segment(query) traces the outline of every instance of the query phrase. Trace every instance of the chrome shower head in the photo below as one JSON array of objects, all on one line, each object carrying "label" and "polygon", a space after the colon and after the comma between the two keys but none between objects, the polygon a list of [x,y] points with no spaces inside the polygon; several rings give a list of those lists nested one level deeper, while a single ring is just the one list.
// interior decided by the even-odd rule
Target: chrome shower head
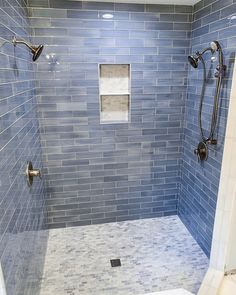
[{"label": "chrome shower head", "polygon": [[44,47],[43,45],[34,46],[22,40],[17,40],[15,36],[14,35],[12,42],[15,47],[18,44],[23,44],[27,46],[31,51],[31,52],[33,55],[32,60],[35,61],[38,59],[42,52]]},{"label": "chrome shower head", "polygon": [[196,69],[197,67],[198,69],[198,63],[199,57],[196,57],[192,55],[191,55],[189,56],[188,57],[188,61],[192,67]]}]

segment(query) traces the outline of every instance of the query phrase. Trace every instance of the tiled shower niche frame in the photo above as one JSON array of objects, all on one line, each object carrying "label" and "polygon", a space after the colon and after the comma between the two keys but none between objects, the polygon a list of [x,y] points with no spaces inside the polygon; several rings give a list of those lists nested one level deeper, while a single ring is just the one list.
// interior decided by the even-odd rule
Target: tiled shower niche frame
[{"label": "tiled shower niche frame", "polygon": [[[109,124],[130,123],[131,98],[131,64],[98,64],[99,80],[99,95],[100,117],[100,124]],[[112,118],[112,115],[114,115],[114,110],[110,110],[110,117],[104,118],[106,116],[104,113],[104,107],[105,99],[109,100],[117,98],[119,96],[121,101],[122,99],[126,100],[126,108],[123,114],[125,118]],[[113,76],[116,80],[107,84],[107,90],[104,90],[104,85],[103,81],[102,74],[103,67],[109,71],[114,71],[114,75],[111,74],[110,77],[108,76],[107,80],[112,79]],[[122,72],[122,67],[127,67],[123,69],[126,75],[121,75],[121,79],[126,80],[126,84],[124,80],[123,83],[127,85],[123,91],[121,86],[119,90],[119,87],[121,84],[117,83],[119,79],[118,73],[120,69]],[[118,113],[120,111],[123,111],[118,109]],[[117,70],[114,69],[117,67]],[[122,117],[122,113],[120,116]]]}]

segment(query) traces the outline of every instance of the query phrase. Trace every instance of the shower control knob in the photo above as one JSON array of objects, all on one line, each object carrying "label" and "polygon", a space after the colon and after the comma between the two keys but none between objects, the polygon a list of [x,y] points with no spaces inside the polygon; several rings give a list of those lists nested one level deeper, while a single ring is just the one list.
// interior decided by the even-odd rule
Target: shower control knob
[{"label": "shower control knob", "polygon": [[194,152],[195,156],[196,154],[198,158],[198,161],[202,160],[200,158],[200,153],[198,149],[195,149]]},{"label": "shower control knob", "polygon": [[208,148],[205,142],[201,142],[197,145],[199,146],[194,150],[194,153],[198,156],[198,160],[200,161],[204,161],[207,160],[208,156]]},{"label": "shower control knob", "polygon": [[27,165],[25,173],[27,179],[27,183],[29,187],[31,187],[33,183],[33,178],[35,177],[39,177],[41,180],[42,176],[41,178],[41,173],[40,169],[34,169],[31,161],[30,161],[26,163],[28,164]]},{"label": "shower control knob", "polygon": [[195,149],[194,152],[194,154],[198,156],[198,160],[199,162],[199,158],[198,149]]}]

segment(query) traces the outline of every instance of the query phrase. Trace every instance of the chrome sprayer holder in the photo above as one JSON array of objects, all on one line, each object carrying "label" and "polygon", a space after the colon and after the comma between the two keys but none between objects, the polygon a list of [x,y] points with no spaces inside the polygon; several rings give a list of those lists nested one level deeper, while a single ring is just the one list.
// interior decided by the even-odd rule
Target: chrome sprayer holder
[{"label": "chrome sprayer holder", "polygon": [[41,178],[41,174],[40,169],[34,169],[31,161],[27,162],[26,172],[25,172],[27,180],[27,183],[30,188],[32,186],[34,177],[38,177]]}]

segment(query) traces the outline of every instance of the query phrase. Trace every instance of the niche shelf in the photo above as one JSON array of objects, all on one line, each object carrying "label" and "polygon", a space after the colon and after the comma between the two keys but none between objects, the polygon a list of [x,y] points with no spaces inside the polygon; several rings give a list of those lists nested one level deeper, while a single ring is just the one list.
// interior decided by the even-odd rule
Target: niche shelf
[{"label": "niche shelf", "polygon": [[106,124],[117,123],[125,123],[129,122],[130,114],[130,64],[99,64],[99,89],[100,111],[100,123]]}]

